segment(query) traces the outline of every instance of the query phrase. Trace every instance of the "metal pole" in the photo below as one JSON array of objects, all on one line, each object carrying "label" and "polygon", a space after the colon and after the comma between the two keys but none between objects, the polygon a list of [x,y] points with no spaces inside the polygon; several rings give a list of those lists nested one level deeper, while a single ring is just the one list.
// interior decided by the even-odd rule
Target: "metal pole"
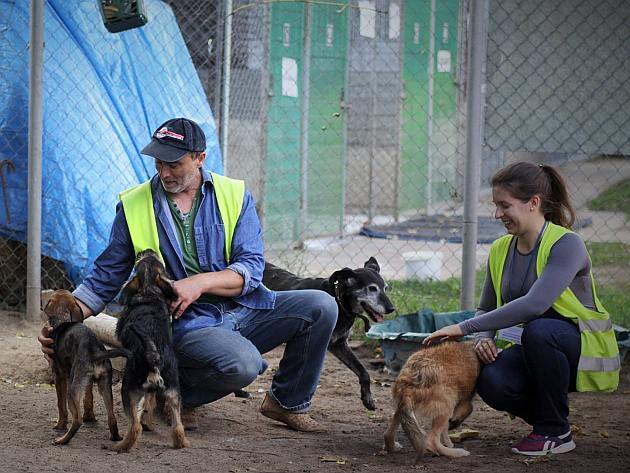
[{"label": "metal pole", "polygon": [[31,0],[30,29],[29,101],[28,136],[28,204],[27,253],[27,269],[26,308],[27,318],[31,320],[39,320],[41,301],[41,231],[42,209],[42,142],[43,124],[42,83],[44,36],[44,0]]},{"label": "metal pole", "polygon": [[225,20],[223,54],[223,92],[221,104],[221,135],[222,157],[223,170],[224,174],[228,174],[227,170],[228,158],[228,127],[230,104],[230,87],[231,65],[232,29],[232,15],[233,11],[232,0],[225,0]]},{"label": "metal pole", "polygon": [[462,280],[460,305],[462,310],[470,310],[474,308],[476,257],[476,250],[478,230],[478,220],[477,209],[479,194],[483,128],[483,108],[485,101],[485,75],[487,40],[488,0],[471,1],[470,73],[467,88],[466,162],[465,171],[462,262]]},{"label": "metal pole", "polygon": [[[343,130],[342,172],[341,179],[341,186],[342,192],[341,197],[340,234],[342,238],[346,236],[345,230],[347,193],[347,181],[348,131],[348,124],[351,107],[350,100],[349,86],[350,74],[350,60],[346,51],[346,61],[344,75],[344,86],[341,98],[342,102],[340,108],[341,117],[344,121]],[[349,50],[351,46],[351,41],[352,13],[346,11],[346,46]]]},{"label": "metal pole", "polygon": [[375,175],[374,169],[376,165],[376,140],[377,126],[376,122],[377,100],[378,89],[377,58],[377,46],[378,36],[376,13],[374,17],[375,25],[375,36],[372,40],[372,55],[371,88],[372,96],[370,117],[371,115],[371,127],[370,156],[368,168],[369,188],[368,223],[372,223],[377,210],[376,206]]},{"label": "metal pole", "polygon": [[311,6],[308,2],[305,6],[303,41],[302,71],[301,78],[302,92],[300,102],[301,113],[300,116],[300,153],[301,157],[300,166],[300,199],[299,222],[299,246],[302,247],[306,238],[306,231],[308,215],[308,175],[309,153],[309,109],[310,87],[310,75],[312,23],[311,18]]},{"label": "metal pole", "polygon": [[436,5],[436,0],[431,0],[431,13],[429,39],[428,83],[427,138],[427,174],[426,197],[426,207],[427,215],[433,215],[432,192],[433,166],[433,146],[432,142],[433,136],[433,101],[434,87],[435,41]]}]

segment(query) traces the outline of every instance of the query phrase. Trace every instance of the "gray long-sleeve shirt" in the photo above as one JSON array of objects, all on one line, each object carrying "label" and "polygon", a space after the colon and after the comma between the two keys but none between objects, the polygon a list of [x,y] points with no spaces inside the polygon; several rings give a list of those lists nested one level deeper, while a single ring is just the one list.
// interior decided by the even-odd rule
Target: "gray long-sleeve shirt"
[{"label": "gray long-sleeve shirt", "polygon": [[584,242],[576,233],[567,233],[552,246],[548,262],[539,278],[536,277],[536,261],[539,242],[529,254],[521,254],[516,248],[517,238],[513,238],[507,256],[501,283],[501,292],[504,305],[498,308],[493,285],[488,266],[476,316],[459,324],[464,334],[476,333],[475,338],[492,338],[496,330],[528,322],[541,316],[556,312],[550,307],[568,286],[584,306],[595,310],[590,273],[590,261]]}]

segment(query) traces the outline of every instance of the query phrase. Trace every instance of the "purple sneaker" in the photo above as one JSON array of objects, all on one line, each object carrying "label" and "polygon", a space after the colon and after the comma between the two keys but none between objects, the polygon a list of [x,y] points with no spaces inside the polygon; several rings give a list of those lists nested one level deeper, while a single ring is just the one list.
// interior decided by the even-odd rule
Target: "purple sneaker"
[{"label": "purple sneaker", "polygon": [[576,446],[572,439],[572,434],[570,430],[566,433],[558,436],[549,436],[539,435],[532,433],[512,445],[511,452],[531,456],[540,456],[548,454],[556,454],[565,453],[575,449]]}]

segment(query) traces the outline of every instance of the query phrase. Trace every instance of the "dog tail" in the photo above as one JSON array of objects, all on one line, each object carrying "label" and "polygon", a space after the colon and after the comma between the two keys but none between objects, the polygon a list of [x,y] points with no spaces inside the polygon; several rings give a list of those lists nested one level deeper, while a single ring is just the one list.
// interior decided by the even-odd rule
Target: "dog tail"
[{"label": "dog tail", "polygon": [[146,380],[143,384],[143,388],[148,392],[153,392],[164,387],[164,381],[160,373],[160,365],[161,359],[160,354],[154,342],[148,337],[142,333],[131,323],[130,328],[136,335],[140,339],[145,350],[144,356],[149,368],[149,372]]},{"label": "dog tail", "polygon": [[400,421],[404,431],[416,450],[416,461],[424,454],[425,448],[424,439],[426,432],[421,428],[414,411],[411,399],[407,398],[402,398],[399,410],[400,414]]},{"label": "dog tail", "polygon": [[124,357],[128,359],[132,357],[132,352],[124,348],[115,348],[113,349],[106,350],[106,352],[95,357],[95,361],[101,361],[107,359],[118,357]]}]

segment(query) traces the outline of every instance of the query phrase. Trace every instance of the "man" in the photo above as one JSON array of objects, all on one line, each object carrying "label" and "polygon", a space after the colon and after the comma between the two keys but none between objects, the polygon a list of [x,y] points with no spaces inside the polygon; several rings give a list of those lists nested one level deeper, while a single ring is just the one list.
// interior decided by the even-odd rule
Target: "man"
[{"label": "man", "polygon": [[[178,359],[184,410],[182,416],[190,428],[195,428],[194,408],[216,400],[248,385],[268,367],[261,355],[286,342],[283,358],[260,408],[262,414],[300,431],[323,431],[323,427],[307,414],[322,368],[328,342],[337,319],[337,306],[334,298],[321,291],[300,291],[272,292],[261,283],[264,266],[262,232],[251,194],[245,191],[243,183],[204,170],[205,136],[198,124],[189,119],[178,118],[166,121],[154,133],[151,142],[140,152],[154,158],[157,174],[149,181],[122,193],[107,247],[95,262],[92,272],[74,292],[85,317],[101,312],[106,304],[116,296],[132,271],[136,253],[148,247],[161,254],[179,297],[173,304],[173,341]],[[39,338],[44,354],[53,354],[49,332],[45,327]]]}]

